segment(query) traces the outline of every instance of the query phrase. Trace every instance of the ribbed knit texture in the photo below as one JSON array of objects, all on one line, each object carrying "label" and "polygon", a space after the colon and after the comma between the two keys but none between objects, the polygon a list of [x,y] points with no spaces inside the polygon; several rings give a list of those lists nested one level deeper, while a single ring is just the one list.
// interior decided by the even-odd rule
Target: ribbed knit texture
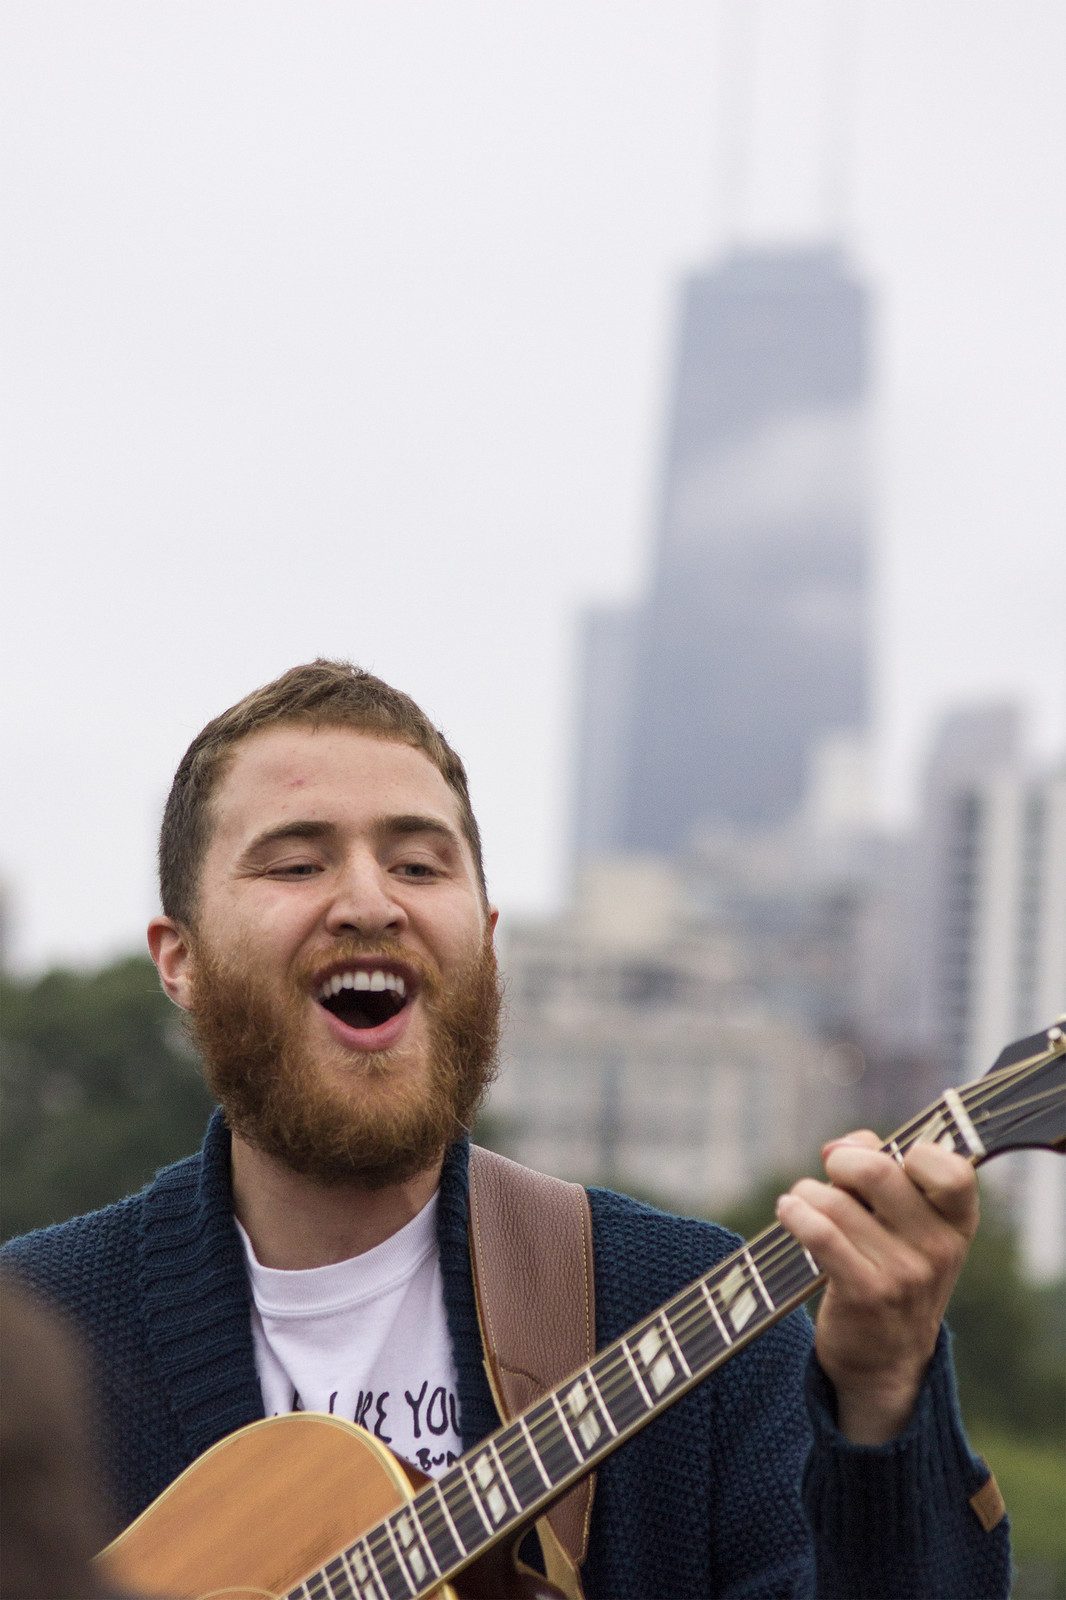
[{"label": "ribbed knit texture", "polygon": [[[878,1450],[849,1445],[835,1427],[831,1390],[811,1357],[811,1329],[797,1312],[741,1353],[607,1461],[600,1470],[584,1581],[588,1600],[797,1600],[817,1594],[821,1600],[1000,1600],[1010,1591],[1006,1523],[986,1534],[966,1501],[988,1475],[961,1436],[946,1338],[942,1340],[907,1434]],[[97,1213],[11,1241],[2,1259],[74,1316],[98,1363],[99,1435],[120,1525],[134,1518],[191,1461],[221,1437],[263,1415],[250,1329],[248,1284],[231,1208],[228,1131],[216,1113],[200,1154],[165,1170],[140,1194]],[[711,1224],[670,1217],[624,1196],[591,1189],[599,1345],[607,1343],[736,1246],[735,1238]],[[471,1448],[497,1421],[482,1364],[466,1232],[467,1146],[464,1140],[447,1153],[437,1220],[445,1298],[456,1363],[464,1448]]]}]

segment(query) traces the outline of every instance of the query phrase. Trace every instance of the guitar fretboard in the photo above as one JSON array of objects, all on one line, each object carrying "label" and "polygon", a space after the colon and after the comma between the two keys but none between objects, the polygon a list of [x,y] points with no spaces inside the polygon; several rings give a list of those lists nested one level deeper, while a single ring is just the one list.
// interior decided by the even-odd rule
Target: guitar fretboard
[{"label": "guitar fretboard", "polygon": [[[493,1543],[527,1524],[571,1485],[718,1366],[816,1291],[824,1279],[813,1257],[779,1225],[773,1225],[679,1293],[556,1390],[490,1436],[443,1475],[289,1593],[285,1600],[418,1600],[466,1566]],[[986,1079],[946,1095],[881,1147],[901,1162],[910,1147],[929,1140],[978,1162],[992,1145],[995,1105]]]}]

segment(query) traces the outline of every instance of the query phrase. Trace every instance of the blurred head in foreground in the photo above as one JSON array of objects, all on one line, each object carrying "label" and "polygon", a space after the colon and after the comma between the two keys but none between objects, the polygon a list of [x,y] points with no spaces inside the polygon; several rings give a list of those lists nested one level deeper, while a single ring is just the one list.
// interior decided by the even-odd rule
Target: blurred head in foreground
[{"label": "blurred head in foreground", "polygon": [[6,1273],[0,1277],[0,1597],[4,1600],[87,1600],[100,1594],[88,1562],[104,1541],[103,1520],[96,1502],[85,1427],[87,1391],[81,1358],[71,1334],[59,1316]]}]

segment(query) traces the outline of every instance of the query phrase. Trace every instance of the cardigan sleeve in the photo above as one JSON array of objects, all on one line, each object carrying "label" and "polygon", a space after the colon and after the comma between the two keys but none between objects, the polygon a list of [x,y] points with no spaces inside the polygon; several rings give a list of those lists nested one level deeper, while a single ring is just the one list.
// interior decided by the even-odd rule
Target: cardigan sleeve
[{"label": "cardigan sleeve", "polygon": [[969,1501],[989,1480],[988,1467],[969,1450],[959,1414],[948,1334],[943,1330],[906,1432],[878,1447],[854,1445],[837,1429],[833,1388],[811,1354],[806,1375],[806,1395],[813,1440],[804,1475],[803,1497],[815,1538],[818,1600],[1006,1600],[1010,1590],[1009,1529],[1005,1515],[988,1530]]}]

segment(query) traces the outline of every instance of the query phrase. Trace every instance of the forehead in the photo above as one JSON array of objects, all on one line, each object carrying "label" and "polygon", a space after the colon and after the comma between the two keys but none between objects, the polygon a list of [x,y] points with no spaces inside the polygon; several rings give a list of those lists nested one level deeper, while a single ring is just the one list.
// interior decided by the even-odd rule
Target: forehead
[{"label": "forehead", "polygon": [[461,833],[457,798],[434,763],[420,749],[353,729],[298,726],[273,727],[247,737],[236,746],[233,758],[213,797],[213,844],[238,844],[267,827],[278,826],[295,819],[328,821],[344,828],[391,815],[432,815]]}]

